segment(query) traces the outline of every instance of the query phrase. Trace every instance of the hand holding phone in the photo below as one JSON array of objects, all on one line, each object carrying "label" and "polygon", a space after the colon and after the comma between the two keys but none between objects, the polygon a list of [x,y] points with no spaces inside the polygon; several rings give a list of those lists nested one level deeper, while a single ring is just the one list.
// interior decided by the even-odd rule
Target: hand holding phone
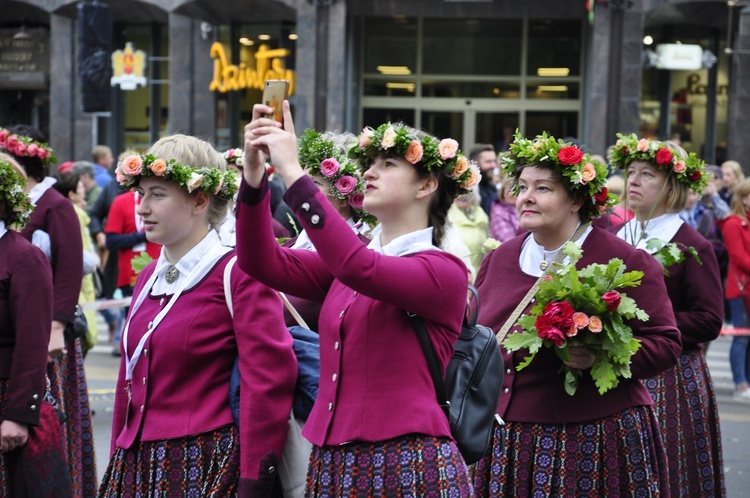
[{"label": "hand holding phone", "polygon": [[263,104],[273,108],[274,111],[270,117],[279,123],[283,123],[283,117],[282,102],[288,98],[288,94],[290,83],[286,80],[266,80],[262,100]]}]

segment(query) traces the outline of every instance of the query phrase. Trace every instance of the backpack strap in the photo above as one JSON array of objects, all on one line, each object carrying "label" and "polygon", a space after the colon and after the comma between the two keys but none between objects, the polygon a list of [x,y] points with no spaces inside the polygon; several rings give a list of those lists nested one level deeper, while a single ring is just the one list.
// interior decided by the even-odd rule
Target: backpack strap
[{"label": "backpack strap", "polygon": [[[450,422],[450,403],[447,397],[447,392],[444,380],[441,374],[434,347],[429,337],[423,320],[420,316],[407,312],[411,320],[413,328],[415,329],[419,342],[427,362],[428,368],[433,381],[438,403]],[[474,288],[473,292],[477,292]]]},{"label": "backpack strap", "polygon": [[226,303],[229,310],[231,316],[233,317],[233,305],[231,291],[231,273],[237,259],[235,254],[228,262],[224,269],[223,282],[224,291]]}]

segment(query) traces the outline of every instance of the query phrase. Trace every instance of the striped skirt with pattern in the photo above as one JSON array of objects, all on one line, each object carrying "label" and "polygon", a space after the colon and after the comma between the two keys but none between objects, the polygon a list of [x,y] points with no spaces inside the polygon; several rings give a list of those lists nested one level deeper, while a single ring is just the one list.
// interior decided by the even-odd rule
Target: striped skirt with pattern
[{"label": "striped skirt with pattern", "polygon": [[666,452],[671,493],[673,497],[700,496],[705,498],[726,496],[723,467],[722,448],[718,408],[712,381],[703,353],[697,350],[683,352],[676,366],[653,378],[643,381],[654,401],[654,409],[659,423]]},{"label": "striped skirt with pattern", "polygon": [[231,424],[209,432],[183,438],[156,441],[140,442],[129,449],[116,448],[102,481],[98,497],[121,498],[218,498],[233,497],[237,495],[240,472],[240,460],[238,432],[235,425]]},{"label": "striped skirt with pattern", "polygon": [[621,497],[667,497],[668,491],[666,460],[656,419],[650,407],[641,406],[631,408],[606,418],[580,423],[558,424],[542,424],[511,422],[496,429],[490,453],[477,463],[474,481],[475,494],[479,497]]},{"label": "striped skirt with pattern", "polygon": [[448,438],[412,434],[388,440],[375,442],[359,442],[337,446],[313,447],[307,479],[307,496],[312,497],[447,497],[472,497],[472,487],[467,467],[454,441]]},{"label": "striped skirt with pattern", "polygon": [[48,365],[48,376],[50,380],[52,396],[64,412],[67,418],[63,427],[68,449],[68,459],[73,487],[73,495],[82,498],[94,498],[97,492],[97,476],[92,419],[80,340],[76,339],[72,342],[66,341],[66,353]]}]

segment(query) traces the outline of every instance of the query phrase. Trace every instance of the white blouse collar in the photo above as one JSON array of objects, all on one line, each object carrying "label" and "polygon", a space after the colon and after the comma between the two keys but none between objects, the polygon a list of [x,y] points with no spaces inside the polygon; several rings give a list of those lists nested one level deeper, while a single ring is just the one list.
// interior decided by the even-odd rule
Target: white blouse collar
[{"label": "white blouse collar", "polygon": [[40,197],[50,188],[55,184],[57,180],[51,177],[45,177],[43,181],[37,184],[30,190],[28,194],[29,198],[32,203],[36,204]]},{"label": "white blouse collar", "polygon": [[[552,251],[547,251],[542,245],[538,244],[534,238],[533,234],[529,234],[529,236],[524,240],[519,258],[519,265],[522,271],[529,275],[538,277],[542,275],[543,271],[540,265],[545,260],[549,265],[553,262],[565,244]],[[592,230],[594,226],[589,226],[575,243],[580,248]],[[566,257],[562,260],[562,264],[566,264],[570,258]]]},{"label": "white blouse collar", "polygon": [[177,262],[176,267],[179,272],[177,279],[173,283],[168,283],[166,279],[166,272],[171,263],[166,259],[164,247],[162,248],[155,271],[158,277],[151,290],[151,295],[172,295],[184,279],[188,278],[193,269],[209,254],[214,254],[215,261],[204,266],[204,270],[193,276],[184,289],[190,289],[212,270],[216,263],[223,255],[232,250],[232,247],[223,247],[223,250],[215,251],[211,251],[216,244],[221,245],[221,241],[216,231],[211,229],[204,238]]},{"label": "white blouse collar", "polygon": [[418,230],[399,236],[384,246],[381,245],[381,240],[382,226],[378,225],[372,232],[372,240],[368,246],[369,249],[374,250],[382,254],[390,256],[401,256],[428,250],[441,250],[432,244],[433,227]]},{"label": "white blouse collar", "polygon": [[639,249],[642,249],[650,253],[654,253],[656,251],[647,249],[647,242],[652,239],[659,239],[665,242],[670,242],[684,223],[677,213],[667,213],[665,214],[648,220],[645,225],[645,232],[638,220],[634,218],[622,226],[617,234],[618,238],[624,240]]},{"label": "white blouse collar", "polygon": [[5,222],[2,220],[0,220],[0,238],[2,238],[8,230],[6,229]]}]

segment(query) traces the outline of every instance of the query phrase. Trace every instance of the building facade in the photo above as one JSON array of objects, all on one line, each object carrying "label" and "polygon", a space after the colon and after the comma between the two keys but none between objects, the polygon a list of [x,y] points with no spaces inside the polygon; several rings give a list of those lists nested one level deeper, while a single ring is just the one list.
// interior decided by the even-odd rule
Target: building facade
[{"label": "building facade", "polygon": [[[141,150],[163,135],[180,132],[208,138],[221,149],[242,145],[242,125],[249,119],[252,104],[260,101],[263,80],[282,78],[292,80],[291,100],[297,127],[353,131],[388,120],[400,120],[439,135],[457,138],[465,149],[478,142],[505,146],[507,134],[517,128],[529,136],[544,131],[577,140],[593,153],[604,154],[618,131],[664,138],[678,134],[684,146],[713,162],[750,156],[750,69],[750,9],[718,0],[596,0],[590,13],[587,0],[530,0],[522,3],[499,0],[410,0],[367,2],[351,0],[110,0],[112,21],[112,50],[141,62],[146,83],[133,89],[112,86],[106,112],[85,113],[81,110],[77,0],[6,0],[0,28],[0,125],[26,121],[46,131],[61,160],[87,158],[93,142],[109,144],[116,152],[130,147]],[[716,57],[710,68],[667,70],[650,67],[649,54],[662,44],[698,45]]]}]

